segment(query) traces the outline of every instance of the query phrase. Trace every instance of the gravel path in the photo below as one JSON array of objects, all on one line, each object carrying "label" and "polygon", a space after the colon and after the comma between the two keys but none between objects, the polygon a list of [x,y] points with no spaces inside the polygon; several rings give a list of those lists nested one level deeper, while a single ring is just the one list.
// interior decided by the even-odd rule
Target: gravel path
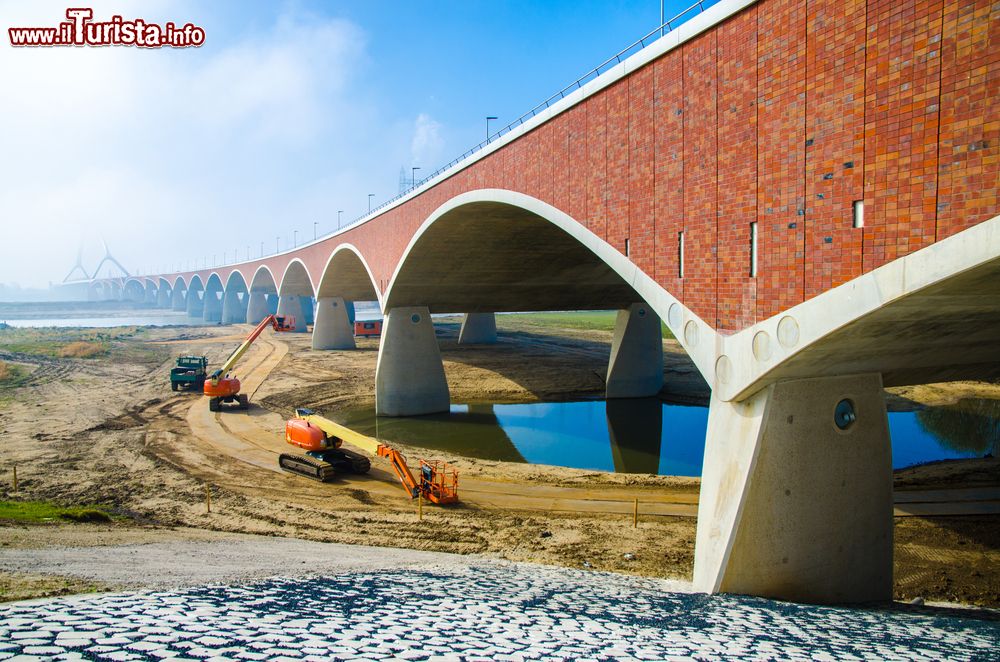
[{"label": "gravel path", "polygon": [[180,539],[134,544],[71,546],[51,546],[39,548],[0,549],[0,571],[69,576],[132,589],[163,589],[217,583],[239,583],[279,576],[294,577],[323,574],[418,568],[425,570],[456,570],[481,561],[475,557],[403,549],[314,542],[297,539],[235,534],[215,534],[213,540],[194,540]]}]

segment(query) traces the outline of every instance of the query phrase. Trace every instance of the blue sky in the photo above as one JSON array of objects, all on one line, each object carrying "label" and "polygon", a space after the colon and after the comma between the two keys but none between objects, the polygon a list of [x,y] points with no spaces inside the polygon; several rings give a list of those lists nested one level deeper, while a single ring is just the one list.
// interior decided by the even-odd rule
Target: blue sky
[{"label": "blue sky", "polygon": [[[96,237],[103,234],[116,256],[130,269],[163,267],[193,259],[221,260],[266,251],[288,247],[296,230],[300,241],[335,228],[339,209],[345,222],[367,210],[367,193],[374,193],[376,205],[397,193],[400,167],[420,166],[426,175],[484,138],[486,115],[497,116],[496,130],[656,26],[661,8],[656,0],[512,2],[219,2],[115,1],[69,4],[93,7],[96,20],[116,14],[158,22],[195,23],[206,29],[206,44],[198,49],[75,48],[11,49],[5,35],[8,27],[58,24],[67,3],[0,0],[0,84],[7,97],[0,107],[6,143],[0,169],[0,217],[7,241],[0,242],[0,281],[32,286],[60,280],[72,265],[80,239],[88,241],[84,260],[92,266],[100,256]],[[668,18],[689,5],[687,1],[665,3]]]}]

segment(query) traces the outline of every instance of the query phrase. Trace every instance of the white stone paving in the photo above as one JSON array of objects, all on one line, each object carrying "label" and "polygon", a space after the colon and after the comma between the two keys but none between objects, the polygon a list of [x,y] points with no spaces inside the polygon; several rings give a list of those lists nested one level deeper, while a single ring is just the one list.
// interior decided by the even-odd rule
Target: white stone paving
[{"label": "white stone paving", "polygon": [[656,660],[689,659],[864,660],[903,659],[1000,660],[1000,625],[997,621],[885,610],[867,610],[801,606],[753,598],[670,592],[668,582],[536,566],[485,564],[458,570],[392,570],[295,579],[278,578],[241,586],[218,585],[170,591],[109,594],[0,605],[0,660],[58,659],[155,660],[392,660]]}]

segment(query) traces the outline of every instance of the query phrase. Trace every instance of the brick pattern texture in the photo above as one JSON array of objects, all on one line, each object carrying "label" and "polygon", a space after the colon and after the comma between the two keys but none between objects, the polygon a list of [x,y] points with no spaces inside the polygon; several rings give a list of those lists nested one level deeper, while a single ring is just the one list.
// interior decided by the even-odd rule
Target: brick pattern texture
[{"label": "brick pattern texture", "polygon": [[[417,228],[441,205],[462,192],[483,188],[507,189],[533,196],[565,212],[622,253],[715,328],[727,334],[761,321],[875,268],[1000,214],[1000,3],[996,0],[760,0],[398,207],[330,241],[353,243],[367,259],[379,289],[384,292],[401,256]],[[317,286],[333,246],[325,242],[298,253]],[[758,223],[757,274],[751,277],[750,223]],[[289,258],[265,260],[279,282]],[[853,203],[864,203],[864,227],[853,227]],[[684,270],[681,278],[677,237],[685,235]]]}]

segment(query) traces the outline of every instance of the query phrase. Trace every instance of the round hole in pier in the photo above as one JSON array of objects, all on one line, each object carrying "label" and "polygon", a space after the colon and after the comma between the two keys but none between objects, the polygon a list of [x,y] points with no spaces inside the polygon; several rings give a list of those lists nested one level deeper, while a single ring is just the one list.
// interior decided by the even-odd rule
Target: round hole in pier
[{"label": "round hole in pier", "polygon": [[852,426],[856,421],[857,417],[854,404],[850,399],[842,399],[836,406],[834,414],[834,421],[838,429],[842,430],[846,430]]}]

